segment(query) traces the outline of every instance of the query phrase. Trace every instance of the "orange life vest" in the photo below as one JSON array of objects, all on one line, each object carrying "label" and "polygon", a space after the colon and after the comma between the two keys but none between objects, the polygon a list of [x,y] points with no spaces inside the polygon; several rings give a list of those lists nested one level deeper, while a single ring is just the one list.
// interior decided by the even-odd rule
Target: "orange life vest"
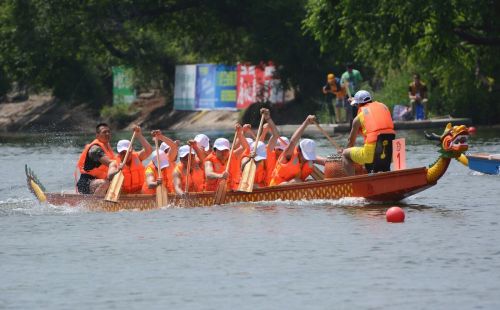
[{"label": "orange life vest", "polygon": [[268,186],[268,177],[266,164],[267,164],[265,160],[260,160],[262,161],[257,162],[254,182],[256,184],[260,187],[264,187]]},{"label": "orange life vest", "polygon": [[[144,183],[145,175],[145,169],[139,157],[137,152],[132,151],[129,155],[131,159],[130,165],[124,165],[122,170],[124,177],[122,188],[122,192],[131,194],[140,192]],[[118,166],[121,162],[121,158],[117,157],[115,160]]]},{"label": "orange life vest", "polygon": [[[205,161],[209,161],[212,163],[213,171],[216,173],[220,174],[224,172],[225,170],[225,165],[216,157],[215,152],[213,152],[208,156],[207,156]],[[218,179],[206,178],[205,187],[206,191],[214,191],[217,189],[220,179]],[[228,168],[229,175],[227,180],[229,188],[232,188],[231,165],[229,170]],[[232,165],[234,165],[234,162],[232,158],[231,161]]]},{"label": "orange life vest", "polygon": [[115,155],[112,149],[108,144],[106,145],[97,139],[95,139],[89,144],[87,144],[81,154],[77,163],[77,166],[81,174],[88,174],[98,179],[106,179],[108,172],[108,166],[101,164],[100,166],[87,171],[84,169],[85,163],[88,153],[88,152],[93,145],[98,145],[104,152],[107,157],[111,160],[115,160]]},{"label": "orange life vest", "polygon": [[[201,166],[201,162],[198,160],[194,163],[192,163],[190,171],[189,179],[189,183],[188,192],[203,192],[205,187],[205,175],[204,170]],[[186,178],[187,170],[183,162],[178,162],[175,167],[175,172],[179,174],[181,182],[181,188],[184,192],[186,184]]]},{"label": "orange life vest", "polygon": [[313,161],[308,161],[301,164],[299,160],[298,148],[295,148],[291,158],[286,164],[281,163],[279,159],[278,160],[275,168],[272,174],[272,177],[269,186],[275,186],[280,184],[291,180],[299,176],[302,181],[305,181],[310,174],[312,173],[313,169]]},{"label": "orange life vest", "polygon": [[230,175],[232,176],[230,185],[232,190],[236,190],[238,189],[241,178],[241,172],[242,174],[241,167],[241,163],[243,158],[246,153],[242,155],[238,156],[235,154],[232,155],[229,170]]},{"label": "orange life vest", "polygon": [[395,134],[394,127],[390,111],[384,104],[375,101],[359,107],[358,112],[358,116],[360,116],[361,126],[361,131],[365,139],[365,143],[375,143],[379,134]]},{"label": "orange life vest", "polygon": [[[167,190],[167,192],[171,193],[174,191],[173,189],[172,174],[174,170],[175,166],[171,163],[168,167],[161,169],[162,177],[162,184]],[[142,189],[142,193],[145,194],[155,194],[157,189],[153,188],[149,188],[147,182],[146,173],[151,170],[153,174],[154,172],[154,179],[157,180],[158,176],[157,168],[154,164],[153,162],[150,162],[148,166],[146,167],[145,172],[145,178]]]}]

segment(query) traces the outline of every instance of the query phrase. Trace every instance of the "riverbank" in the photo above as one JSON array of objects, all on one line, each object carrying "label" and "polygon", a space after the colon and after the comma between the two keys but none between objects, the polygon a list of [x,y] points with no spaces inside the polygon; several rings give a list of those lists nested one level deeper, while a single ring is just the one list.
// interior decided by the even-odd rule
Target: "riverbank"
[{"label": "riverbank", "polygon": [[[108,122],[116,129],[128,129],[134,124],[139,124],[145,129],[151,129],[158,128],[164,130],[194,130],[198,131],[215,130],[231,130],[236,122],[250,122],[258,125],[258,107],[245,112],[233,111],[168,111],[166,107],[165,98],[161,97],[139,100],[134,103],[136,112],[133,118],[123,126],[119,126],[111,120],[103,119],[96,110],[85,104],[75,105],[62,104],[49,95],[32,95],[26,101],[0,104],[0,132],[6,133],[24,131],[28,132],[53,131],[87,132],[93,129],[98,122]],[[293,133],[308,113],[303,109],[292,104],[281,107],[273,108],[271,112],[281,132],[285,134]],[[422,121],[395,121],[395,129],[443,128],[449,122],[456,124],[473,125],[470,118],[442,118]],[[330,133],[337,132],[349,132],[349,124],[323,124],[322,126]],[[308,131],[320,131],[315,126],[309,126]]]}]

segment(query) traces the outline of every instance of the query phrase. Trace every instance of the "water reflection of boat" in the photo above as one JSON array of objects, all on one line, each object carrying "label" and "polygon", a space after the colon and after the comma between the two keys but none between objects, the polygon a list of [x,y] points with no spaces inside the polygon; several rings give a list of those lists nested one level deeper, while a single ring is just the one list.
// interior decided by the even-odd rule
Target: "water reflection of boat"
[{"label": "water reflection of boat", "polygon": [[[436,184],[439,178],[445,173],[452,158],[458,158],[468,149],[467,142],[468,133],[466,126],[454,126],[448,125],[442,136],[434,135],[440,139],[441,148],[438,160],[428,168],[424,167],[343,177],[256,189],[252,192],[228,192],[225,198],[225,203],[290,200],[337,199],[347,197],[361,197],[376,201],[397,201],[426,189]],[[123,209],[152,209],[157,207],[154,195],[122,195],[117,203],[105,201],[104,197],[67,193],[46,193],[40,182],[28,167],[26,172],[29,189],[33,192],[39,201],[45,201],[54,205],[60,205],[83,206],[89,208],[113,211]],[[211,206],[215,204],[214,192],[202,192],[200,193],[190,193],[186,196],[181,197],[169,194],[168,201],[171,206]]]},{"label": "water reflection of boat", "polygon": [[468,167],[472,170],[487,174],[500,175],[500,154],[474,153],[476,154],[466,154],[468,162]]}]

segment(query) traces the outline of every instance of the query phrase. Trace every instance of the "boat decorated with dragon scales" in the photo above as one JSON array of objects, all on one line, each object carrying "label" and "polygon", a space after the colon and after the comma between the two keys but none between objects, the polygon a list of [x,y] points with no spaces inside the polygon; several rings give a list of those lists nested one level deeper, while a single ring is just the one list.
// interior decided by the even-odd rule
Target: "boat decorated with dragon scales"
[{"label": "boat decorated with dragon scales", "polygon": [[[338,199],[346,197],[360,197],[375,201],[390,202],[398,201],[433,186],[446,171],[452,158],[459,159],[468,148],[467,142],[468,130],[465,125],[451,127],[449,123],[444,132],[441,136],[434,134],[430,139],[440,140],[440,157],[428,167],[422,167],[375,173],[365,173],[360,175],[330,178],[326,176],[324,180],[303,182],[255,189],[251,192],[228,191],[223,203],[253,202],[264,201],[288,200]],[[26,168],[28,187],[35,195],[40,202],[45,202],[55,205],[81,206],[86,208],[113,211],[125,209],[157,209],[155,195],[145,195],[141,194],[129,195],[122,195],[117,203],[105,201],[103,197],[71,193],[46,193],[43,186],[30,169]],[[169,206],[191,207],[216,205],[214,192],[198,192],[180,196],[172,194],[168,195]]]}]

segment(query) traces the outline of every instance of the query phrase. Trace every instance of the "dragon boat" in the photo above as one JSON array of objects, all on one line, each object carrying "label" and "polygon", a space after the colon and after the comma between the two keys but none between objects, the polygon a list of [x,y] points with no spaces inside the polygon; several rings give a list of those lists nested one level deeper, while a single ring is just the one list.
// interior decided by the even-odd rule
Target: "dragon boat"
[{"label": "dragon boat", "polygon": [[[459,159],[468,148],[468,129],[465,125],[453,126],[449,123],[441,136],[434,134],[427,138],[439,140],[440,154],[437,160],[428,167],[422,167],[375,173],[365,173],[358,175],[329,178],[325,173],[325,179],[300,183],[286,184],[278,186],[255,189],[251,192],[244,192],[230,191],[226,193],[224,203],[253,202],[264,201],[287,200],[339,199],[346,197],[360,197],[375,201],[388,202],[398,201],[435,185],[440,178],[444,175],[452,159]],[[86,208],[113,211],[128,209],[140,210],[157,208],[155,195],[136,194],[132,195],[121,195],[117,203],[105,201],[103,197],[71,193],[46,193],[44,186],[31,170],[26,165],[26,172],[28,187],[40,202],[45,202],[55,205],[81,206]],[[168,206],[192,207],[215,205],[215,192],[200,192],[198,193],[189,193],[183,196],[168,194]]]}]

